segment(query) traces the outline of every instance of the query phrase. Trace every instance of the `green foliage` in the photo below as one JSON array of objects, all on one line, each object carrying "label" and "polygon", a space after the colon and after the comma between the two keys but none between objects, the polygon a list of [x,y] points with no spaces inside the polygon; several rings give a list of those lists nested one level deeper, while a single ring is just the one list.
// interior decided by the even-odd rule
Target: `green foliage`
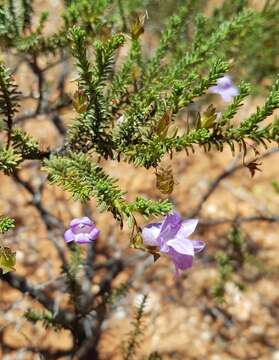
[{"label": "green foliage", "polygon": [[129,281],[128,282],[124,282],[112,290],[107,299],[107,303],[113,305],[117,304],[117,303],[119,300],[127,295],[129,290],[130,290],[131,285]]},{"label": "green foliage", "polygon": [[[220,59],[216,60],[215,55],[212,51],[230,36],[246,26],[247,22],[253,22],[256,15],[252,11],[245,10],[232,19],[227,21],[207,39],[205,43],[200,43],[200,34],[197,39],[192,50],[173,63],[167,63],[165,72],[162,68],[158,79],[155,77],[132,97],[131,104],[124,113],[124,121],[119,125],[114,138],[120,153],[124,154],[126,160],[134,162],[135,165],[148,167],[157,165],[162,157],[169,152],[186,150],[196,144],[202,145],[205,149],[210,150],[212,146],[221,151],[226,142],[234,152],[234,141],[241,145],[245,144],[245,138],[255,139],[259,142],[264,142],[265,139],[274,139],[270,131],[271,126],[255,132],[255,128],[251,126],[245,132],[238,129],[230,131],[223,127],[237,112],[249,90],[248,85],[241,83],[239,94],[225,112],[219,124],[211,130],[200,129],[190,132],[186,131],[184,135],[169,137],[162,139],[152,129],[166,111],[172,112],[172,121],[175,121],[174,115],[185,107],[196,98],[201,96],[228,69],[228,65]],[[279,106],[276,99],[279,90],[275,84],[266,105],[257,116],[259,122]],[[206,76],[200,76],[201,69],[206,64],[211,68]],[[241,128],[245,128],[250,120],[243,121]],[[185,77],[185,80],[178,80],[179,77]],[[186,69],[192,64],[191,70]],[[203,58],[206,53],[207,59]]]},{"label": "green foliage", "polygon": [[105,131],[107,127],[108,118],[106,100],[103,91],[105,81],[109,78],[112,71],[113,58],[116,50],[124,43],[124,37],[120,34],[116,35],[104,43],[98,42],[95,44],[96,58],[96,64],[93,69],[87,57],[86,50],[86,36],[85,31],[78,27],[74,27],[71,32],[71,36],[73,44],[73,54],[77,61],[77,66],[79,70],[79,85],[84,91],[86,96],[87,104],[85,113],[81,115],[73,125],[70,132],[70,137],[69,141],[72,148],[76,149],[79,141],[78,149],[87,151],[94,147],[99,153],[105,157],[112,156],[112,149],[111,136]]},{"label": "green foliage", "polygon": [[86,155],[71,153],[67,157],[51,156],[50,159],[46,160],[44,169],[49,175],[49,182],[62,186],[64,190],[71,192],[75,199],[88,200],[91,196],[95,197],[101,209],[111,211],[115,218],[121,221],[126,216],[133,224],[133,217],[132,212],[137,211],[145,216],[158,215],[164,214],[170,211],[172,205],[167,201],[154,202],[143,198],[138,198],[133,202],[129,204],[125,202],[124,193],[116,184],[116,180],[105,174],[101,167],[93,163]]},{"label": "green foliage", "polygon": [[[232,47],[240,50],[242,41],[247,35],[262,20],[263,13],[254,11],[246,7],[245,2],[239,2],[233,5],[233,16],[229,15],[227,2],[216,10],[211,18],[200,15],[196,16],[195,26],[190,37],[192,43],[182,44],[185,20],[195,7],[191,0],[179,8],[178,15],[172,16],[162,33],[158,46],[153,55],[145,59],[142,55],[139,35],[144,31],[144,20],[138,20],[138,26],[143,27],[138,35],[132,37],[129,53],[120,66],[114,63],[118,50],[124,43],[124,34],[112,33],[110,27],[103,39],[91,38],[106,25],[101,18],[105,10],[110,20],[109,2],[102,0],[92,4],[85,1],[67,1],[63,18],[65,23],[55,34],[45,37],[42,32],[47,16],[43,12],[39,26],[27,34],[22,33],[19,23],[14,46],[21,51],[39,54],[45,51],[49,44],[55,43],[50,51],[64,47],[67,42],[71,44],[73,53],[79,73],[78,90],[73,103],[79,114],[70,127],[64,155],[59,161],[71,161],[72,152],[95,152],[105,159],[110,158],[132,162],[135,166],[157,167],[162,158],[174,151],[195,150],[197,144],[209,152],[212,148],[222,151],[226,143],[234,153],[236,143],[246,151],[246,141],[251,139],[259,143],[270,141],[278,141],[278,120],[261,128],[259,124],[279,106],[278,95],[278,81],[276,81],[264,106],[258,108],[255,114],[243,120],[239,126],[233,126],[231,122],[250,90],[246,83],[240,82],[239,93],[217,121],[215,112],[210,124],[201,121],[194,129],[185,128],[183,133],[178,135],[175,126],[172,133],[168,130],[171,124],[175,124],[180,113],[189,105],[205,95],[208,89],[229,69],[229,64],[222,59],[232,55],[229,51]],[[41,154],[35,141],[16,130],[8,139],[9,144],[13,136],[15,150],[23,160],[29,158],[41,158]],[[12,117],[18,105],[14,84],[8,97],[4,95],[11,84],[6,84],[9,78],[2,67],[4,83],[2,93],[3,110],[8,117],[7,122],[11,129]],[[100,190],[93,195],[99,198],[99,203],[112,211],[117,218],[121,217],[123,196],[118,193],[115,204],[109,204],[111,193],[104,199],[100,199]],[[91,190],[78,188],[79,181],[65,186],[79,198],[89,198],[92,194]],[[12,7],[3,7],[7,19],[14,19]],[[22,13],[26,13],[26,9],[31,6],[31,2],[22,1]],[[124,114],[124,122],[115,125],[115,120]],[[169,118],[163,129],[161,124],[167,113]],[[156,214],[155,211],[141,210],[147,215]],[[90,44],[93,44],[94,56],[90,56]],[[66,28],[70,30],[70,43],[66,35]],[[32,21],[25,19],[24,26],[30,25]],[[122,11],[119,20],[124,21]],[[173,44],[179,38],[177,47]],[[78,159],[74,161],[78,169]],[[141,204],[139,208],[146,207]]]},{"label": "green foliage", "polygon": [[23,159],[35,159],[40,158],[40,154],[41,155],[38,142],[29,135],[19,128],[13,128],[11,135],[12,145],[14,150],[21,155]]},{"label": "green foliage", "polygon": [[19,165],[22,160],[22,156],[14,151],[12,148],[6,149],[0,144],[0,170],[4,172],[4,173],[8,175],[13,173],[14,170],[17,169]]},{"label": "green foliage", "polygon": [[70,247],[70,257],[68,269],[69,274],[74,278],[76,277],[78,271],[81,266],[82,263],[81,252],[80,248],[74,244],[71,244]]},{"label": "green foliage", "polygon": [[95,34],[100,31],[103,25],[109,23],[109,16],[104,17],[104,13],[107,9],[110,4],[110,0],[99,0],[94,2],[90,2],[86,0],[75,0],[71,1],[67,1],[65,11],[63,16],[65,23],[65,27],[68,28],[74,25],[78,25],[83,27],[83,28],[90,36]]},{"label": "green foliage", "polygon": [[47,310],[39,311],[31,309],[28,309],[24,314],[25,319],[34,324],[38,322],[42,322],[43,326],[47,329],[51,328],[55,330],[55,331],[59,331],[61,328],[61,324],[57,323],[56,320],[56,315]]},{"label": "green foliage", "polygon": [[226,253],[222,251],[217,254],[216,258],[218,266],[218,274],[219,278],[213,287],[212,292],[215,299],[219,304],[224,302],[225,288],[227,281],[233,281],[236,286],[241,290],[243,290],[243,285],[235,280],[235,274],[240,272],[240,271],[248,261],[248,258],[252,257],[252,254],[248,252],[246,240],[238,226],[233,226],[228,236],[228,244],[229,246]]},{"label": "green foliage", "polygon": [[[247,119],[240,124],[239,128],[235,130],[236,133],[239,137],[247,135],[253,139],[257,141],[258,140],[258,135],[262,134],[256,131],[259,129],[257,125],[269,116],[272,115],[273,111],[279,107],[279,74],[266,100],[265,104],[261,107],[257,107],[257,111]],[[234,133],[233,129],[231,133]]]},{"label": "green foliage", "polygon": [[[129,86],[132,86],[135,80],[137,75],[140,71],[139,67],[141,56],[141,50],[140,43],[138,38],[132,40],[130,47],[130,50],[126,59],[122,66],[114,75],[111,86],[109,90],[108,99],[108,103],[112,108],[112,110],[116,110],[125,98],[129,94],[128,90]],[[111,116],[113,119],[114,112],[112,112]]]},{"label": "green foliage", "polygon": [[8,141],[7,146],[11,145],[10,144],[10,136],[12,128],[13,122],[13,118],[18,109],[19,91],[18,93],[17,87],[14,82],[7,68],[2,64],[0,64],[0,114],[3,115],[7,126],[8,136]]},{"label": "green foliage", "polygon": [[16,258],[16,253],[12,251],[9,247],[3,247],[1,244],[0,249],[0,269],[1,269],[3,274],[5,274],[7,273],[15,270]]},{"label": "green foliage", "polygon": [[4,117],[5,127],[1,128],[7,132],[7,142],[5,148],[0,142],[0,169],[6,174],[11,174],[17,169],[20,163],[26,159],[33,159],[40,158],[41,156],[38,143],[29,135],[19,128],[13,128],[14,117],[19,107],[19,93],[17,86],[14,81],[7,68],[1,63],[0,66],[0,114]]},{"label": "green foliage", "polygon": [[245,278],[247,272],[251,272],[251,268],[253,273],[258,275],[265,275],[272,276],[278,274],[278,269],[273,268],[264,263],[249,246],[246,237],[238,226],[233,226],[228,236],[228,241],[226,249],[226,252],[220,251],[216,256],[218,268],[218,279],[212,289],[212,295],[217,303],[223,303],[225,300],[225,288],[227,282],[233,282],[235,286],[241,290],[245,289],[243,283],[239,281],[239,278]]},{"label": "green foliage", "polygon": [[79,297],[81,293],[81,285],[77,279],[78,273],[82,266],[82,262],[83,262],[81,254],[81,249],[75,244],[70,244],[69,247],[70,252],[70,256],[69,261],[66,268],[65,267],[64,272],[66,276],[66,282],[68,289],[68,291],[70,295],[71,301],[76,309],[78,308],[79,304]]},{"label": "green foliage", "polygon": [[104,87],[106,80],[108,80],[113,73],[113,69],[114,61],[113,63],[115,53],[118,48],[124,44],[124,35],[120,34],[116,34],[118,35],[113,35],[110,39],[103,43],[99,41],[95,43],[96,59],[96,65],[94,71],[94,84],[96,88],[100,87],[100,91]]},{"label": "green foliage", "polygon": [[32,8],[33,3],[33,0],[21,0],[22,5],[23,19],[23,30],[28,29],[31,27],[32,22],[33,6]]},{"label": "green foliage", "polygon": [[[10,272],[15,270],[16,258],[16,253],[14,252],[8,247],[3,246],[3,241],[1,238],[0,247],[0,270],[1,268],[3,274]],[[15,227],[15,223],[14,219],[7,217],[1,217],[0,220],[0,234],[3,234],[7,232]]]},{"label": "green foliage", "polygon": [[220,303],[224,302],[225,288],[226,282],[228,282],[232,276],[233,270],[229,256],[227,254],[223,252],[219,252],[216,256],[216,258],[218,266],[218,274],[219,278],[217,282],[215,284],[212,289],[212,294],[216,301]]},{"label": "green foliage", "polygon": [[162,60],[165,56],[167,52],[170,48],[181,30],[183,26],[184,22],[189,10],[189,7],[185,6],[180,8],[177,12],[180,15],[174,15],[170,18],[168,23],[165,29],[161,35],[160,42],[153,57],[149,60],[145,68],[144,73],[144,82],[147,83],[155,77],[158,76],[160,69],[160,65]]},{"label": "green foliage", "polygon": [[250,85],[244,82],[241,82],[238,88],[239,89],[239,93],[238,95],[234,97],[233,102],[227,107],[222,115],[222,118],[219,123],[219,126],[223,126],[227,124],[229,124],[230,120],[236,115],[238,110],[243,104],[243,100],[248,96],[250,91]]},{"label": "green foliage", "polygon": [[84,154],[79,154],[71,153],[68,157],[51,156],[50,159],[45,161],[45,169],[48,173],[50,182],[60,185],[67,191],[71,192],[75,199],[86,200],[93,196],[97,199],[98,203],[102,210],[107,210],[112,212],[117,219],[121,218],[121,208],[124,203],[124,193],[120,190],[116,184],[116,180],[105,174],[101,167],[93,163]]},{"label": "green foliage", "polygon": [[2,234],[5,233],[11,229],[13,229],[15,227],[15,223],[14,219],[7,217],[3,217],[1,218],[0,219],[0,231]]},{"label": "green foliage", "polygon": [[160,216],[170,212],[171,211],[173,207],[172,203],[168,200],[153,201],[149,199],[146,199],[141,197],[137,197],[135,201],[130,203],[127,207],[131,212],[136,211],[148,218],[152,216]]},{"label": "green foliage", "polygon": [[[103,168],[104,160],[129,162],[133,166],[156,168],[157,186],[166,196],[170,194],[175,184],[171,169],[161,167],[161,160],[175,152],[185,151],[187,155],[200,149],[207,151],[222,151],[227,144],[234,154],[237,148],[245,154],[249,146],[259,152],[259,144],[279,143],[279,118],[269,118],[279,106],[279,81],[278,76],[263,105],[258,107],[252,115],[238,117],[238,112],[248,96],[255,93],[255,84],[264,89],[261,80],[271,83],[278,71],[278,47],[273,46],[279,35],[279,12],[278,1],[267,1],[259,11],[250,9],[247,0],[221,1],[210,16],[202,14],[207,2],[199,0],[175,1],[165,0],[166,12],[173,15],[166,20],[156,1],[100,0],[63,0],[64,7],[58,27],[50,27],[48,13],[35,13],[36,6],[32,0],[3,0],[0,5],[0,46],[15,66],[13,73],[17,72],[22,61],[32,69],[38,80],[38,110],[29,116],[44,115],[55,124],[64,99],[72,99],[65,107],[72,104],[77,113],[59,147],[42,152],[37,141],[20,127],[29,115],[17,116],[20,98],[16,84],[4,64],[0,63],[0,168],[5,174],[12,175],[25,160],[39,160],[50,182],[69,192],[75,200],[87,201],[94,197],[101,210],[110,211],[121,225],[126,221],[132,230],[130,247],[148,252],[157,259],[160,255],[154,247],[144,245],[135,214],[139,213],[147,219],[169,213],[173,209],[170,200],[153,200],[139,196],[128,203],[126,193],[119,187],[117,179],[107,175]],[[115,288],[111,284],[123,267],[122,259],[102,264],[96,278],[100,287],[96,294],[89,291],[95,265],[90,269],[95,255],[93,246],[84,260],[79,246],[68,244],[69,258],[58,248],[73,309],[65,309],[66,317],[45,310],[41,311],[27,310],[25,318],[34,323],[41,321],[45,327],[66,328],[72,332],[75,342],[74,348],[88,344],[88,334],[94,338],[95,346],[107,311],[130,289],[131,279]],[[254,267],[259,275],[272,273],[249,247],[249,243],[238,227],[234,227],[228,236],[227,248],[217,254],[218,278],[212,292],[217,302],[224,302],[226,282],[232,282],[242,290],[240,281],[248,265]],[[143,330],[143,316],[146,299],[144,295],[136,314],[132,329],[123,347],[123,359],[135,359]],[[228,72],[234,76],[239,93],[227,107],[219,103],[216,96],[209,95],[211,86],[215,85],[218,79]],[[77,90],[72,96],[66,92],[71,87],[64,83],[67,75],[63,73],[58,79],[59,95],[48,77],[47,70],[57,65],[64,67],[67,60],[67,68],[77,70]],[[3,273],[14,270],[15,254],[10,248],[0,246],[0,267]],[[53,309],[53,300],[45,293],[31,287],[24,281],[19,281],[22,287],[49,309]],[[0,232],[4,233],[13,227],[13,220],[4,217],[0,222]],[[34,204],[43,216],[49,216],[36,198],[37,192],[31,188]],[[154,50],[145,45],[146,34],[152,30],[151,41],[157,44]],[[155,27],[151,27],[146,12],[147,4],[151,19],[160,17]],[[197,108],[195,119],[190,119],[190,108]],[[36,103],[36,95],[32,93],[25,96]],[[153,360],[161,358],[156,352],[147,358]],[[99,276],[104,269],[110,273],[108,277]],[[85,263],[90,271],[80,271]],[[258,163],[254,161],[254,171]]]},{"label": "green foliage", "polygon": [[[273,45],[274,41],[279,35],[278,23],[279,15],[279,5],[278,1],[271,1],[267,0],[262,4],[262,9],[259,14],[257,26],[253,27],[252,31],[248,33],[245,42],[242,46],[240,55],[238,61],[239,63],[238,67],[240,68],[244,66],[246,71],[241,71],[241,75],[256,85],[254,86],[259,86],[260,82],[265,78],[273,78],[278,72],[278,64],[272,60],[278,58],[278,48]],[[255,58],[254,54],[258,54]]]},{"label": "green foliage", "polygon": [[45,153],[40,151],[39,146],[36,140],[19,128],[12,128],[10,135],[8,133],[8,138],[12,147],[6,148],[0,143],[0,168],[4,173],[8,175],[12,174],[15,170],[19,168],[20,163],[26,159],[41,159],[49,153],[45,152]]},{"label": "green foliage", "polygon": [[147,299],[147,295],[143,295],[142,299],[138,307],[136,312],[135,319],[132,323],[133,328],[129,335],[128,339],[122,344],[122,352],[123,360],[130,360],[134,359],[137,353],[137,351],[140,345],[140,341],[139,343],[140,338],[143,333],[143,322],[144,310],[146,303]]},{"label": "green foliage", "polygon": [[275,191],[279,194],[279,182],[274,180],[273,182],[272,180],[272,185]]}]

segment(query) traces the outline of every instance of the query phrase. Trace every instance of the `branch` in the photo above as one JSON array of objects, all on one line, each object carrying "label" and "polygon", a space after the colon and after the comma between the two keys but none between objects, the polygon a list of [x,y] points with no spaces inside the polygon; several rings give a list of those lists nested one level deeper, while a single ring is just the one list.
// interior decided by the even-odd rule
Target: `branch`
[{"label": "branch", "polygon": [[36,55],[34,55],[32,61],[28,61],[28,65],[29,65],[33,72],[37,77],[38,81],[38,90],[39,96],[37,106],[35,112],[36,114],[40,114],[43,105],[44,95],[44,84],[45,80],[43,72],[39,66],[38,63]]},{"label": "branch", "polygon": [[30,183],[21,179],[17,171],[13,175],[14,180],[19,184],[24,187],[27,192],[31,195],[32,195],[32,204],[37,210],[41,216],[44,223],[45,223],[47,230],[50,230],[60,225],[61,223],[57,218],[48,212],[43,206],[41,200],[41,189],[37,190],[36,192],[30,184]]},{"label": "branch", "polygon": [[15,274],[10,272],[1,276],[1,280],[6,282],[7,283],[12,287],[20,291],[21,293],[26,294],[26,293],[32,298],[36,300],[40,303],[47,309],[52,312],[55,307],[55,301],[50,298],[43,292],[33,287],[26,281],[24,277]]},{"label": "branch", "polygon": [[48,233],[48,237],[52,242],[57,251],[60,259],[64,267],[66,267],[67,263],[64,253],[63,249],[55,239],[51,231],[54,227],[58,227],[62,228],[62,225],[59,219],[58,219],[46,210],[43,206],[41,200],[41,193],[43,189],[42,187],[37,191],[34,190],[30,184],[30,183],[20,178],[19,174],[16,171],[13,175],[14,180],[19,184],[24,187],[27,192],[32,196],[31,204],[36,208],[40,215],[47,229]]},{"label": "branch", "polygon": [[42,349],[34,346],[18,347],[8,344],[7,345],[4,341],[3,331],[0,335],[0,339],[2,347],[3,353],[4,356],[6,352],[22,351],[31,352],[42,357],[42,359],[54,360],[59,359],[63,357],[68,356],[72,354],[72,350],[57,350],[51,351],[47,349]]},{"label": "branch", "polygon": [[65,98],[63,101],[53,106],[52,107],[49,103],[41,109],[39,113],[35,111],[28,112],[15,118],[14,123],[15,124],[17,124],[25,121],[31,119],[35,118],[40,115],[50,115],[57,112],[57,111],[62,110],[66,108],[66,109],[70,106],[72,102],[70,99],[71,98]]},{"label": "branch", "polygon": [[[216,189],[221,182],[221,181],[235,173],[237,171],[241,169],[246,165],[242,163],[238,163],[238,159],[234,159],[232,163],[227,166],[224,171],[215,178],[211,184],[208,189],[204,194],[199,202],[196,206],[190,213],[188,216],[191,218],[197,216],[200,212],[204,204]],[[279,147],[270,150],[266,152],[262,155],[258,157],[255,157],[252,161],[260,160],[270,156],[278,152],[279,152]]]},{"label": "branch", "polygon": [[279,215],[263,215],[259,214],[261,215],[255,215],[244,217],[240,217],[236,216],[235,218],[231,219],[225,219],[227,218],[221,219],[217,219],[213,220],[209,219],[200,219],[199,222],[202,225],[207,226],[220,225],[233,223],[238,224],[258,221],[272,223],[279,223]]},{"label": "branch", "polygon": [[56,301],[48,297],[44,292],[39,289],[32,286],[28,283],[24,277],[15,274],[10,272],[1,276],[0,279],[8,284],[15,289],[19,290],[22,294],[26,294],[33,299],[37,301],[46,308],[46,309],[55,314],[55,323],[61,325],[64,329],[68,329],[73,332],[73,326],[72,326],[74,318],[72,313],[61,309],[57,309],[57,305]]}]

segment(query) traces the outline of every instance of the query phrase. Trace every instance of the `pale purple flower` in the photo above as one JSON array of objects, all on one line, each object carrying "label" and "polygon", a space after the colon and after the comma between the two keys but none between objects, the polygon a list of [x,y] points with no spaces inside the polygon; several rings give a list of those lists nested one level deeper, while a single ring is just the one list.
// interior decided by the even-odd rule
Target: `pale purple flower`
[{"label": "pale purple flower", "polygon": [[100,232],[100,230],[96,228],[95,224],[88,217],[84,217],[82,218],[76,218],[71,221],[68,230],[65,231],[64,235],[64,239],[66,243],[72,242],[73,241],[77,243],[78,244],[84,244],[89,243],[96,239],[98,236]]},{"label": "pale purple flower", "polygon": [[174,274],[179,275],[180,270],[185,270],[192,267],[194,255],[203,250],[206,244],[202,241],[187,239],[195,230],[198,223],[198,219],[193,219],[183,220],[177,212],[172,213],[167,215],[161,223],[152,223],[144,227],[142,231],[142,235],[143,241],[146,246],[157,247],[161,253],[166,254],[174,262],[176,273]]},{"label": "pale purple flower", "polygon": [[214,94],[219,94],[225,102],[230,102],[239,92],[238,88],[234,86],[230,77],[231,76],[225,75],[217,80],[217,85],[210,88],[209,91]]}]

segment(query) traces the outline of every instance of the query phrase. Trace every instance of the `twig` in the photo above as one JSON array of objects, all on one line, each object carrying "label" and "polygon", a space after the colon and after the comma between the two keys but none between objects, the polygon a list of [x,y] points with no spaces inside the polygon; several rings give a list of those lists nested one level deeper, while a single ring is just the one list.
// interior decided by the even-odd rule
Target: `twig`
[{"label": "twig", "polygon": [[52,351],[35,347],[29,346],[23,347],[19,347],[13,346],[4,342],[4,339],[1,339],[1,343],[3,350],[4,354],[10,352],[20,351],[31,352],[43,358],[41,359],[54,360],[59,359],[63,357],[71,355],[72,351],[73,350],[60,350]]},{"label": "twig", "polygon": [[124,10],[122,0],[118,0],[118,5],[119,11],[122,21],[122,31],[125,32],[126,32],[128,28],[127,26]]},{"label": "twig", "polygon": [[17,124],[25,121],[31,119],[35,118],[40,115],[49,115],[63,109],[68,108],[71,104],[72,103],[70,98],[65,98],[64,97],[63,102],[60,102],[54,106],[50,106],[50,104],[49,104],[41,109],[39,113],[35,111],[30,111],[26,113],[15,118],[14,123]]},{"label": "twig", "polygon": [[40,215],[47,229],[48,233],[48,237],[52,242],[57,251],[60,259],[64,267],[68,266],[65,258],[63,249],[55,239],[51,231],[54,227],[58,227],[62,228],[61,222],[54,216],[47,211],[43,206],[41,202],[41,194],[43,187],[36,192],[30,184],[30,183],[20,178],[19,174],[16,171],[13,175],[14,180],[19,184],[25,188],[27,192],[32,195],[32,200],[31,204],[36,208]]},{"label": "twig", "polygon": [[54,114],[51,118],[52,122],[58,131],[61,136],[62,134],[63,138],[66,134],[66,129],[62,120],[58,113],[54,113]]},{"label": "twig", "polygon": [[54,61],[54,62],[47,65],[43,68],[41,70],[42,72],[46,72],[53,68],[54,67],[59,65],[62,64],[62,63],[70,58],[69,56],[65,56],[64,54],[64,57],[62,57],[56,61]]},{"label": "twig", "polygon": [[[244,163],[238,163],[238,158],[237,158],[227,166],[227,168],[213,180],[208,189],[204,194],[201,199],[193,210],[189,213],[189,218],[197,216],[200,212],[204,204],[212,194],[217,188],[220,183],[225,179],[244,167]],[[276,147],[266,152],[262,155],[258,157],[255,157],[252,161],[260,160],[279,152],[279,147]]]},{"label": "twig", "polygon": [[227,218],[221,219],[213,219],[215,220],[207,219],[200,219],[199,222],[201,225],[210,226],[215,225],[219,225],[233,223],[239,224],[243,223],[259,221],[264,222],[274,223],[279,222],[279,215],[251,215],[253,216],[241,217],[237,217],[230,219],[225,219]]},{"label": "twig", "polygon": [[31,185],[30,184],[30,183],[20,178],[20,177],[17,171],[13,175],[14,180],[19,184],[24,187],[27,192],[32,195],[32,205],[37,209],[41,216],[48,230],[50,230],[60,225],[61,223],[56,217],[48,212],[43,206],[41,202],[41,191],[35,191]]},{"label": "twig", "polygon": [[12,287],[20,291],[21,293],[26,294],[26,293],[32,298],[36,300],[40,303],[47,309],[51,312],[54,308],[55,302],[50,298],[43,292],[38,289],[36,289],[32,286],[28,284],[24,277],[22,277],[13,273],[8,273],[1,276],[1,280],[5,281],[6,282]]},{"label": "twig", "polygon": [[35,112],[36,114],[40,114],[43,103],[44,97],[44,81],[45,81],[43,72],[42,71],[38,64],[37,58],[34,54],[32,61],[28,61],[29,66],[37,77],[38,81],[38,90],[39,96],[37,106]]},{"label": "twig", "polygon": [[[67,78],[69,72],[69,68],[68,64],[65,60],[65,56],[62,52],[60,62],[64,63],[61,74],[58,81],[57,88],[57,89],[59,93],[59,100],[63,100],[68,97],[65,94],[65,82]],[[54,125],[60,134],[63,138],[66,134],[66,129],[62,120],[60,116],[57,111],[51,118],[51,119]]]}]

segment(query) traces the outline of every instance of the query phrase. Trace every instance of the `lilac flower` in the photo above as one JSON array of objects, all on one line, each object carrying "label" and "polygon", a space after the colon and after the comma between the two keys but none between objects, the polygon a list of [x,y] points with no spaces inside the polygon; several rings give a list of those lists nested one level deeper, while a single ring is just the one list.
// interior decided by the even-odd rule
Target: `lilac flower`
[{"label": "lilac flower", "polygon": [[73,219],[70,223],[69,229],[64,233],[64,239],[66,243],[72,242],[73,241],[77,243],[78,244],[82,244],[89,243],[97,238],[100,232],[100,230],[96,228],[95,224],[88,217],[85,217],[81,218],[77,218]]},{"label": "lilac flower", "polygon": [[188,238],[195,230],[198,223],[197,219],[182,220],[180,216],[176,211],[175,213],[168,214],[161,223],[153,223],[143,227],[142,234],[143,241],[146,246],[158,247],[161,253],[166,254],[173,262],[176,270],[175,275],[179,275],[180,270],[184,270],[192,267],[194,255],[204,249],[205,245],[204,241],[190,240]]},{"label": "lilac flower", "polygon": [[231,78],[227,75],[225,75],[217,80],[217,85],[210,88],[209,91],[214,94],[218,94],[222,97],[225,102],[230,102],[239,92],[237,88],[233,84]]}]

